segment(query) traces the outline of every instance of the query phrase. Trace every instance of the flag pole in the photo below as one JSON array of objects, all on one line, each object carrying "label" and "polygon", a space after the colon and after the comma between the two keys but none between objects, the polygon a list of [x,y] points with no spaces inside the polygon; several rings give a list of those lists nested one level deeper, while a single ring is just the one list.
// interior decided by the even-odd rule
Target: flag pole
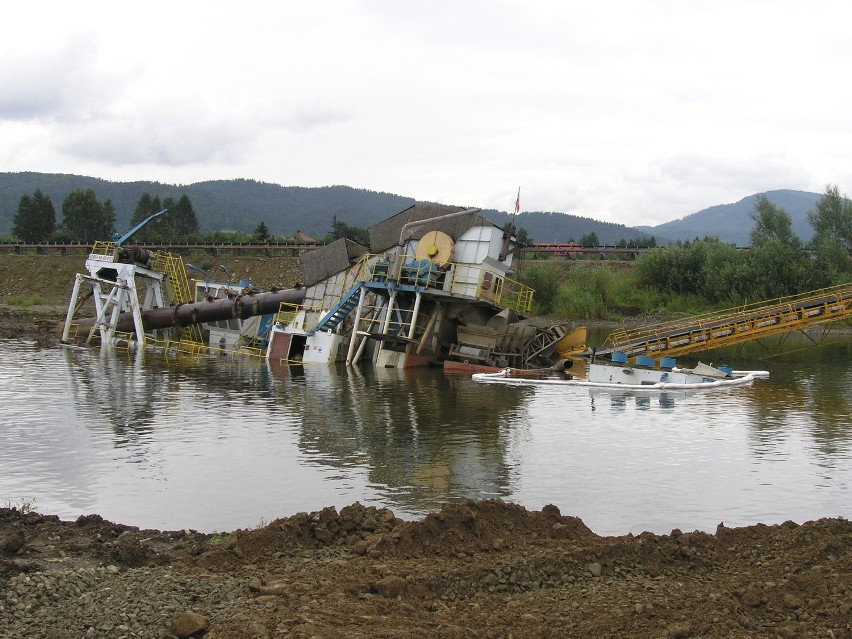
[{"label": "flag pole", "polygon": [[515,218],[519,212],[520,208],[520,193],[521,187],[519,186],[518,192],[515,204],[514,213],[512,217],[511,223],[512,233],[514,236],[515,232]]},{"label": "flag pole", "polygon": [[[520,186],[516,200],[514,212],[510,220],[504,228],[503,237],[503,249],[500,255],[500,261],[504,260],[510,252],[511,238],[516,236],[515,220],[520,208]],[[517,248],[519,245],[516,240],[515,247]]]}]

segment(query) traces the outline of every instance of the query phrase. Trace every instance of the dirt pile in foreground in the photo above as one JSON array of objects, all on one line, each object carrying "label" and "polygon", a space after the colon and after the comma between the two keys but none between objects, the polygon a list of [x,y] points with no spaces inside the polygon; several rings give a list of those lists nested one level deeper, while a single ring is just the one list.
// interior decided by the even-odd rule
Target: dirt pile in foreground
[{"label": "dirt pile in foreground", "polygon": [[836,637],[852,637],[852,523],[841,519],[731,529],[720,525],[715,534],[697,532],[598,537],[577,518],[564,516],[552,505],[537,513],[496,500],[450,505],[416,522],[401,521],[389,511],[354,504],[337,512],[333,507],[274,521],[263,528],[220,535],[180,532],[143,531],[89,516],[73,522],[0,508],[0,637],[137,637],[204,636],[209,638],[280,637]]}]

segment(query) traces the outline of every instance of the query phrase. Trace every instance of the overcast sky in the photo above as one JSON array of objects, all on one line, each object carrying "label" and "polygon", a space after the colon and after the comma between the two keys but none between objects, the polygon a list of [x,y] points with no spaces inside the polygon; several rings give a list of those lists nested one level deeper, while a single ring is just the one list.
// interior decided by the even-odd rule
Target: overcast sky
[{"label": "overcast sky", "polygon": [[520,186],[522,211],[559,211],[631,225],[657,224],[759,192],[785,188],[820,192],[835,183],[843,194],[852,190],[852,137],[850,93],[852,3],[845,1],[576,1],[496,0],[233,2],[67,2],[4,4],[0,57],[0,170],[73,173],[121,181],[147,180],[183,184],[212,179],[246,178],[292,186],[345,185],[443,203],[511,211]]}]

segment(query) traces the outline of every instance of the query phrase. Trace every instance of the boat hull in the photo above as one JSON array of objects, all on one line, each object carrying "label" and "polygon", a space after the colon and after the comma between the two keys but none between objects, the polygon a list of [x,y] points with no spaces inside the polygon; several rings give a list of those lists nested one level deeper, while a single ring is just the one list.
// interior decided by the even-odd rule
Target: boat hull
[{"label": "boat hull", "polygon": [[733,371],[727,375],[715,377],[708,375],[697,374],[685,369],[662,370],[656,369],[631,369],[624,367],[590,364],[588,378],[576,379],[563,376],[532,377],[507,369],[494,373],[477,373],[471,376],[475,382],[517,385],[568,386],[594,388],[609,388],[619,390],[631,390],[648,392],[678,390],[709,390],[740,386],[751,384],[754,380],[769,377],[768,371]]}]

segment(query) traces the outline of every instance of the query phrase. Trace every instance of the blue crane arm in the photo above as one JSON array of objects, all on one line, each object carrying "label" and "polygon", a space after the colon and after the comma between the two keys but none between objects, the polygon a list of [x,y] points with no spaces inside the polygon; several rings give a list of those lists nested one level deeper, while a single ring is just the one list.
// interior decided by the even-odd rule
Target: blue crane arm
[{"label": "blue crane arm", "polygon": [[119,246],[128,240],[137,232],[152,220],[167,212],[167,209],[163,209],[158,212],[153,214],[142,221],[123,235],[119,236],[115,233],[114,240]]}]

